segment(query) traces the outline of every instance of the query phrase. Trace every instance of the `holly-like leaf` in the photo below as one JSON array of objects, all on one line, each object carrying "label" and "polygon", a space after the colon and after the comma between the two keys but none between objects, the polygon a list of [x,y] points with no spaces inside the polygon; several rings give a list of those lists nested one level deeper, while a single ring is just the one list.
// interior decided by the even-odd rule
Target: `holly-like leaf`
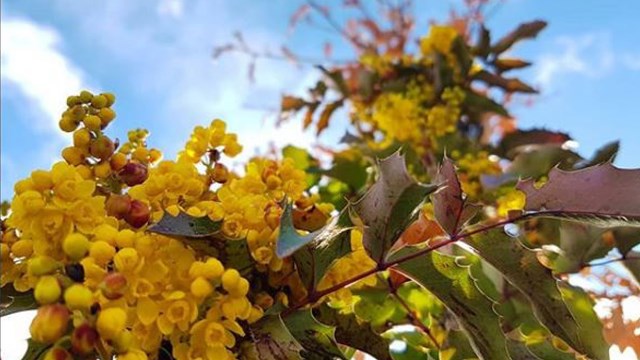
[{"label": "holly-like leaf", "polygon": [[43,344],[35,341],[30,338],[26,340],[28,346],[26,351],[21,360],[39,360],[44,359],[46,353],[48,349],[53,346],[50,344]]},{"label": "holly-like leaf", "polygon": [[308,291],[313,291],[334,262],[347,254],[351,251],[350,238],[350,230],[353,226],[349,217],[348,208],[335,218],[323,229],[318,231],[325,231],[313,241],[300,250],[294,252],[293,257],[299,274]]},{"label": "holly-like leaf", "polygon": [[477,211],[481,208],[475,205],[466,203],[462,190],[453,162],[449,159],[445,157],[440,167],[436,176],[436,182],[441,188],[431,195],[433,201],[435,218],[445,232],[452,236],[457,234],[464,224],[476,215]]},{"label": "holly-like leaf", "polygon": [[551,271],[540,264],[534,252],[525,248],[516,240],[509,237],[501,229],[495,229],[478,236],[468,237],[461,240],[475,249],[482,258],[502,273],[507,280],[526,296],[530,303],[538,320],[553,334],[559,337],[577,351],[592,357],[598,353],[598,349],[593,349],[591,340],[587,338],[564,301],[557,282]]},{"label": "holly-like leaf", "polygon": [[349,232],[350,229],[349,214],[345,211],[338,216],[333,217],[325,226],[318,230],[306,235],[300,235],[294,226],[293,219],[293,207],[291,203],[287,203],[284,208],[281,218],[279,235],[276,244],[276,253],[278,257],[283,258],[291,255],[308,244],[315,243],[318,247],[330,245],[336,239]]},{"label": "holly-like leaf", "polygon": [[318,309],[316,317],[322,323],[335,327],[335,338],[337,342],[367,353],[379,360],[391,360],[389,349],[390,341],[374,331],[369,323],[358,320],[354,314],[342,314],[326,305],[323,305]]},{"label": "holly-like leaf", "polygon": [[511,58],[502,58],[500,59],[496,59],[493,64],[499,72],[503,72],[511,70],[524,68],[529,66],[533,63],[519,59]]},{"label": "holly-like leaf", "polygon": [[620,227],[612,230],[612,232],[616,246],[622,255],[626,254],[639,244],[640,244],[640,229],[632,227]]},{"label": "holly-like leaf", "polygon": [[509,133],[503,137],[499,144],[498,149],[502,155],[512,159],[519,152],[518,150],[530,145],[553,144],[559,146],[572,139],[568,134],[560,132],[556,132],[544,129],[534,129],[536,128],[528,130],[519,130]]},{"label": "holly-like leaf", "polygon": [[343,105],[344,101],[345,100],[341,99],[333,102],[328,103],[324,108],[321,113],[317,123],[316,124],[316,135],[319,135],[328,127],[330,119],[334,112]]},{"label": "holly-like leaf", "polygon": [[640,169],[631,170],[615,168],[610,162],[576,171],[566,171],[555,168],[550,172],[546,183],[539,189],[535,187],[533,179],[518,182],[517,188],[526,193],[526,203],[524,209],[528,211],[539,211],[542,216],[563,217],[580,221],[586,221],[598,226],[640,226]]},{"label": "holly-like leaf", "polygon": [[6,284],[0,290],[0,317],[23,311],[36,309],[38,306],[33,293],[33,289],[26,292],[19,292],[14,288],[12,284]]},{"label": "holly-like leaf", "polygon": [[362,198],[352,205],[364,226],[363,246],[374,260],[381,261],[387,251],[401,235],[404,230],[415,218],[419,212],[419,206],[424,200],[427,195],[435,191],[438,187],[434,185],[428,185],[417,183],[407,171],[404,157],[399,151],[388,157],[378,162],[378,179]]},{"label": "holly-like leaf", "polygon": [[472,91],[465,91],[465,96],[463,102],[464,106],[469,109],[469,110],[480,114],[489,112],[504,116],[510,116],[506,109],[502,105],[487,97],[483,95],[480,95]]},{"label": "holly-like leaf", "polygon": [[495,87],[498,87],[509,93],[515,93],[515,92],[532,94],[538,92],[537,90],[516,78],[506,78],[496,74],[494,74],[484,70],[482,70],[474,75],[474,79],[476,79],[484,82],[488,85]]},{"label": "holly-like leaf", "polygon": [[148,231],[164,235],[191,238],[203,238],[211,236],[219,232],[223,221],[213,221],[208,216],[198,217],[191,216],[181,211],[176,217],[168,213],[164,213],[163,216],[159,222],[148,227]]},{"label": "holly-like leaf", "polygon": [[334,328],[330,326],[320,323],[313,315],[310,309],[293,312],[283,317],[283,322],[291,334],[302,347],[300,354],[303,359],[319,360],[334,359],[346,359],[340,350],[334,337]]},{"label": "holly-like leaf", "polygon": [[518,152],[507,171],[510,174],[516,175],[525,178],[537,178],[546,174],[556,166],[565,169],[570,169],[582,159],[579,155],[572,151],[563,148],[555,144],[539,144],[524,147],[525,151]]},{"label": "holly-like leaf", "polygon": [[593,157],[587,161],[579,163],[576,167],[581,169],[607,162],[613,163],[616,157],[620,147],[619,141],[614,141],[604,145],[598,149],[596,151]]},{"label": "holly-like leaf", "polygon": [[259,360],[299,360],[303,359],[301,355],[302,347],[296,340],[287,328],[279,315],[269,315],[264,317],[249,328],[249,334],[251,335],[256,351]]},{"label": "holly-like leaf", "polygon": [[568,306],[578,324],[581,329],[581,337],[583,342],[588,343],[593,354],[592,357],[599,360],[608,360],[609,356],[608,345],[603,336],[603,327],[594,310],[594,302],[589,295],[583,290],[561,282],[559,286],[565,302]]},{"label": "holly-like leaf", "polygon": [[492,52],[496,54],[500,54],[510,48],[512,45],[521,40],[529,38],[535,38],[539,32],[545,28],[547,24],[545,21],[537,20],[530,22],[521,24],[513,31],[505,36],[492,46]]},{"label": "holly-like leaf", "polygon": [[553,262],[554,266],[554,270],[561,273],[576,272],[580,271],[585,265],[591,261],[605,256],[612,248],[613,242],[608,240],[606,235],[603,229],[585,224],[570,222],[563,222],[560,228],[560,240],[559,244],[560,254]]},{"label": "holly-like leaf", "polygon": [[367,169],[370,164],[365,159],[360,156],[350,157],[337,154],[334,160],[334,162],[331,168],[322,172],[323,174],[338,180],[350,186],[354,190],[359,190],[365,186],[368,176]]},{"label": "holly-like leaf", "polygon": [[[430,291],[450,309],[457,318],[461,327],[466,333],[474,350],[479,358],[483,360],[496,359],[510,359],[507,350],[506,338],[501,329],[499,317],[493,309],[494,302],[479,291],[467,268],[459,265],[454,257],[442,254],[436,251],[432,251],[422,256],[405,261],[397,265],[396,269]],[[406,247],[391,255],[389,260],[392,261],[400,259],[419,251],[420,247]]]}]

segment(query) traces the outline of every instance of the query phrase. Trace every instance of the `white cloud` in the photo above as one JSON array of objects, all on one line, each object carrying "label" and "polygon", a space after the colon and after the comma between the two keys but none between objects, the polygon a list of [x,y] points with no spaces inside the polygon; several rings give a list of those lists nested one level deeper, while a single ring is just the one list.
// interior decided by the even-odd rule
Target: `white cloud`
[{"label": "white cloud", "polygon": [[179,18],[183,16],[184,10],[184,0],[160,0],[157,9],[158,14],[175,18]]},{"label": "white cloud", "polygon": [[70,94],[79,92],[85,83],[85,76],[61,51],[62,39],[56,30],[38,24],[25,19],[3,16],[1,23],[1,52],[2,80],[6,80],[10,86],[15,87],[31,106],[35,107],[38,111],[33,113],[35,121],[33,123],[38,130],[45,131],[50,131],[56,134],[62,134],[58,129],[58,122],[65,99]]},{"label": "white cloud", "polygon": [[534,80],[537,84],[541,85],[543,89],[547,90],[553,86],[560,76],[568,74],[572,74],[588,76],[594,78],[604,75],[612,69],[614,64],[614,54],[611,48],[609,38],[606,34],[588,34],[575,37],[564,36],[557,38],[555,42],[555,46],[556,50],[542,54],[536,62]]}]

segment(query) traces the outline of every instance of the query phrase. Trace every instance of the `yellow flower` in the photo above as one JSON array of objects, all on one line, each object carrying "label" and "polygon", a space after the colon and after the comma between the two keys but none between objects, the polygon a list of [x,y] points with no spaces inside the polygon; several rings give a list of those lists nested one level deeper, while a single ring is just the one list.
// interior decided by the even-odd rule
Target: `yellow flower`
[{"label": "yellow flower", "polygon": [[124,309],[118,308],[108,308],[103,310],[99,313],[98,318],[96,324],[98,332],[103,339],[110,340],[116,337],[120,332],[124,330],[126,325],[127,319],[127,315]]}]

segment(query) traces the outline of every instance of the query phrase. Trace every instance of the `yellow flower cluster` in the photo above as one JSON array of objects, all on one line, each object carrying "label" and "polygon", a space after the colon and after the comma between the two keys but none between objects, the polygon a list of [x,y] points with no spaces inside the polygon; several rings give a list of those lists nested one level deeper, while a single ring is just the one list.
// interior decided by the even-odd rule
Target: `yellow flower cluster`
[{"label": "yellow flower cluster", "polygon": [[436,52],[443,55],[450,55],[452,46],[454,41],[459,35],[457,31],[452,26],[431,26],[429,34],[420,40],[420,48],[423,56],[427,56]]},{"label": "yellow flower cluster", "polygon": [[434,96],[433,89],[430,85],[417,81],[409,83],[405,92],[400,93],[390,92],[384,93],[376,99],[370,116],[360,113],[360,118],[369,121],[384,134],[384,140],[378,146],[385,147],[396,141],[410,143],[420,153],[433,148],[437,143],[439,138],[456,131],[456,127],[461,113],[460,107],[464,97],[464,93],[459,87],[445,88],[441,96],[441,101],[433,106]]},{"label": "yellow flower cluster", "polygon": [[209,127],[196,126],[192,134],[190,139],[185,146],[185,149],[179,155],[180,160],[184,159],[194,163],[200,162],[205,154],[219,147],[223,147],[223,152],[230,157],[234,157],[242,151],[242,147],[237,141],[237,135],[232,133],[226,133],[226,125],[222,120],[216,119],[210,123]]},{"label": "yellow flower cluster", "polygon": [[[375,261],[370,258],[363,247],[363,234],[361,230],[353,229],[351,232],[351,244],[352,252],[336,261],[329,270],[318,286],[319,290],[326,289],[343,282],[376,267]],[[376,282],[376,276],[372,275],[361,280],[355,283],[348,288],[343,288],[329,295],[330,299],[338,304],[342,307],[348,308],[353,304],[355,300],[350,289],[357,289],[366,286],[373,286]]]},{"label": "yellow flower cluster", "polygon": [[[84,90],[79,96],[70,98],[60,126],[66,131],[74,131],[74,145],[62,151],[66,162],[55,163],[50,171],[38,170],[16,184],[10,213],[4,224],[0,252],[2,256],[1,285],[11,283],[18,292],[32,290],[40,307],[30,329],[33,340],[52,346],[46,356],[63,358],[106,356],[113,353],[121,360],[142,359],[156,356],[163,340],[171,341],[176,359],[235,359],[239,341],[245,336],[245,327],[261,318],[264,311],[278,301],[287,304],[289,293],[297,299],[305,293],[291,261],[277,258],[274,251],[284,199],[295,201],[296,211],[314,214],[312,227],[322,226],[333,209],[330,205],[318,203],[319,196],[306,194],[306,174],[289,158],[279,161],[257,158],[249,162],[241,176],[228,171],[220,161],[221,155],[236,156],[242,149],[235,134],[227,133],[225,122],[216,119],[207,128],[197,127],[176,161],[160,161],[161,152],[146,147],[147,131],[139,129],[128,132],[128,141],[119,148],[102,131],[115,116],[110,107],[115,98],[111,94],[92,95]],[[176,239],[146,231],[148,222],[158,222],[165,212],[177,216],[181,211],[195,217],[206,216],[221,223],[222,241],[246,241],[254,262],[246,278],[231,266]],[[249,279],[261,272],[268,272],[269,283],[250,293]],[[353,254],[354,267],[362,262]],[[102,120],[98,125],[92,115]]]},{"label": "yellow flower cluster", "polygon": [[480,151],[473,153],[468,153],[462,154],[458,151],[454,151],[450,154],[455,161],[459,169],[459,177],[463,191],[472,199],[476,199],[482,194],[481,175],[499,175],[502,171],[498,163],[490,159],[488,151]]}]

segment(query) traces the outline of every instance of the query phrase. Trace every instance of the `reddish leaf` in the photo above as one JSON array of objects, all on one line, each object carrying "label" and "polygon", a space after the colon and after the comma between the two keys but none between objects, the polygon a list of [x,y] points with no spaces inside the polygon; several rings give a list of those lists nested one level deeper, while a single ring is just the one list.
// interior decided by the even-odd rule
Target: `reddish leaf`
[{"label": "reddish leaf", "polygon": [[501,76],[482,70],[477,73],[473,78],[483,81],[489,85],[492,86],[498,87],[502,89],[507,92],[534,93],[537,93],[538,91],[532,87],[526,84],[520,80],[516,78],[505,78]]},{"label": "reddish leaf", "polygon": [[299,110],[305,106],[306,102],[301,98],[288,95],[283,95],[281,101],[281,111],[285,112],[290,111],[295,111]]},{"label": "reddish leaf", "polygon": [[457,234],[461,227],[475,215],[479,209],[476,205],[466,204],[466,200],[463,195],[460,183],[457,176],[454,164],[451,160],[445,157],[436,177],[436,183],[443,187],[432,195],[434,207],[434,214],[437,221],[445,232],[451,235]]},{"label": "reddish leaf", "polygon": [[332,115],[338,108],[342,106],[343,100],[341,99],[327,104],[321,113],[320,117],[316,125],[316,135],[320,135],[323,130],[328,127],[329,122]]},{"label": "reddish leaf", "polygon": [[535,38],[539,32],[545,28],[547,24],[545,21],[537,20],[531,22],[520,24],[517,29],[508,34],[500,40],[492,47],[492,51],[497,54],[499,54],[505,51],[518,41],[529,38]]},{"label": "reddish leaf", "polygon": [[526,193],[526,201],[525,210],[532,211],[541,211],[542,215],[572,218],[576,220],[590,222],[599,226],[640,226],[640,169],[621,169],[614,167],[610,162],[575,171],[566,171],[556,168],[552,169],[548,176],[548,181],[539,189],[535,187],[533,178],[518,182],[517,189]]},{"label": "reddish leaf", "polygon": [[281,46],[281,51],[284,57],[288,59],[292,63],[297,65],[299,63],[298,58],[292,51],[285,46],[283,46],[285,45]]},{"label": "reddish leaf", "polygon": [[527,67],[531,65],[531,63],[520,59],[497,59],[493,62],[495,66],[500,72]]}]

